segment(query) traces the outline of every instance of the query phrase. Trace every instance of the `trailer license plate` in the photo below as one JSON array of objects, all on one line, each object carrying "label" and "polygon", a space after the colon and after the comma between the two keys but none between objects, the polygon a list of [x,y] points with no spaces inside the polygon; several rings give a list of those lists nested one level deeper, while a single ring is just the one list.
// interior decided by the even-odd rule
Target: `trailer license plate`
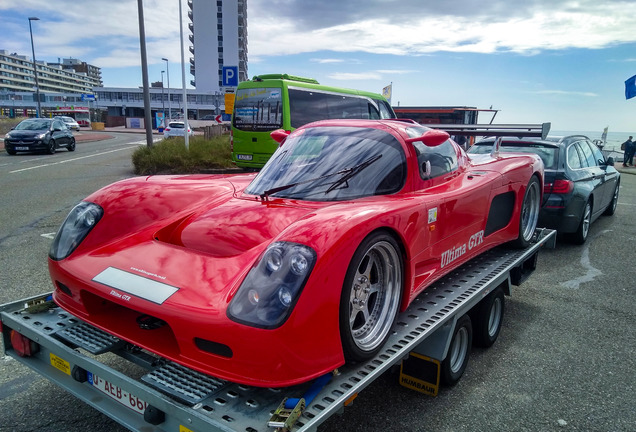
[{"label": "trailer license plate", "polygon": [[95,387],[102,392],[123,405],[141,414],[143,414],[148,404],[136,396],[129,393],[97,375],[87,371],[88,381]]},{"label": "trailer license plate", "polygon": [[239,154],[237,156],[238,161],[239,160],[251,161],[253,159],[253,155],[249,155]]}]

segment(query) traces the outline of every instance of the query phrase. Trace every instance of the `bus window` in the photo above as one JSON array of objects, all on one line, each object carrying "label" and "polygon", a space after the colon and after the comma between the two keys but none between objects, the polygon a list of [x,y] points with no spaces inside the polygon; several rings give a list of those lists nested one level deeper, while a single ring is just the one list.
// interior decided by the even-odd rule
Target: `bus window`
[{"label": "bus window", "polygon": [[[378,100],[374,99],[374,101],[377,105],[379,109],[380,114],[379,118],[383,119],[387,119],[396,118],[396,116],[390,106],[390,104],[385,101],[381,100]],[[371,117],[374,118],[376,117]]]},{"label": "bus window", "polygon": [[367,98],[339,94],[325,93],[313,90],[289,87],[288,91],[290,108],[290,121],[292,127],[297,128],[305,124],[315,121],[327,119],[343,119],[347,118],[364,119],[369,119],[371,107]]},{"label": "bus window", "polygon": [[235,100],[233,122],[233,126],[239,130],[263,132],[272,131],[282,127],[282,101],[280,88],[247,88],[238,90]]}]

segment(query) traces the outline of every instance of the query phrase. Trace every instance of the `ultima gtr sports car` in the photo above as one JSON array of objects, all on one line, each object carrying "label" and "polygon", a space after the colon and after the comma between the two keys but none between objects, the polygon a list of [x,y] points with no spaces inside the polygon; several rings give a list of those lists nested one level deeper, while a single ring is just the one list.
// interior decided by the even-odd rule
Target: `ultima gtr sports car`
[{"label": "ultima gtr sports car", "polygon": [[280,387],[303,383],[338,368],[348,361],[366,361],[379,353],[398,314],[431,283],[487,249],[506,243],[523,247],[530,243],[537,223],[543,183],[543,164],[536,154],[489,154],[470,157],[444,131],[429,129],[414,122],[394,120],[328,120],[308,124],[290,133],[280,130],[271,133],[282,144],[259,174],[153,176],[132,178],[109,185],[87,197],[71,211],[53,241],[48,262],[57,304],[77,317],[136,346],[203,373],[243,384],[265,387]]}]

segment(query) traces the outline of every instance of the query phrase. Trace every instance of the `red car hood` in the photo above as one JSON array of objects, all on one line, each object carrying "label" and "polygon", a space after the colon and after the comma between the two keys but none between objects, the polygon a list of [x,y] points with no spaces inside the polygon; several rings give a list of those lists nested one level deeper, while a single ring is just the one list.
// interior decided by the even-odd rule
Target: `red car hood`
[{"label": "red car hood", "polygon": [[274,203],[263,203],[259,200],[233,197],[211,209],[207,209],[199,214],[193,215],[182,222],[168,236],[169,242],[193,250],[209,254],[215,257],[229,257],[238,255],[250,250],[262,244],[265,246],[285,229],[298,220],[306,217],[313,212],[315,208],[293,204],[278,205]]}]

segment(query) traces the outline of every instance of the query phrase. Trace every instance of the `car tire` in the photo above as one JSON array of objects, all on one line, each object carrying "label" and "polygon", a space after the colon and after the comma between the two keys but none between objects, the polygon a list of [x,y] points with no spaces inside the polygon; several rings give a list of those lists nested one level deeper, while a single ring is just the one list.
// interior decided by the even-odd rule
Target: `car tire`
[{"label": "car tire", "polygon": [[461,378],[468,364],[472,342],[472,334],[473,334],[471,321],[469,315],[464,315],[457,320],[456,324],[446,358],[442,361],[440,374],[441,382],[447,386],[454,386]]},{"label": "car tire", "polygon": [[56,144],[54,140],[52,139],[51,139],[48,144],[47,151],[48,154],[55,154],[56,150]]},{"label": "car tire", "polygon": [[473,337],[474,345],[480,347],[487,348],[493,345],[497,339],[502,326],[505,307],[505,298],[503,289],[499,287],[482,300],[471,312],[471,316],[473,324]]},{"label": "car tire", "polygon": [[6,148],[6,152],[10,155],[16,155],[17,152],[16,151],[12,149]]},{"label": "car tire", "polygon": [[616,184],[613,195],[612,200],[608,206],[605,210],[603,214],[608,216],[612,216],[615,212],[617,207],[619,192],[620,185],[620,181],[619,180]]},{"label": "car tire", "polygon": [[588,237],[590,227],[591,223],[592,207],[591,202],[588,200],[585,205],[581,218],[581,220],[577,229],[570,237],[571,241],[575,244],[581,245],[585,243]]},{"label": "car tire", "polygon": [[76,142],[74,138],[73,137],[67,147],[67,149],[70,153],[71,152],[75,151],[76,147]]},{"label": "car tire", "polygon": [[518,234],[517,238],[513,243],[514,247],[525,248],[530,244],[537,226],[541,203],[541,193],[540,182],[536,175],[533,175],[529,181],[525,191],[520,211]]},{"label": "car tire", "polygon": [[396,240],[386,232],[375,232],[364,239],[354,254],[345,277],[341,297],[339,315],[342,346],[346,361],[356,362],[368,360],[378,353],[388,338],[399,309],[404,278],[403,271],[403,260],[401,250]]}]

